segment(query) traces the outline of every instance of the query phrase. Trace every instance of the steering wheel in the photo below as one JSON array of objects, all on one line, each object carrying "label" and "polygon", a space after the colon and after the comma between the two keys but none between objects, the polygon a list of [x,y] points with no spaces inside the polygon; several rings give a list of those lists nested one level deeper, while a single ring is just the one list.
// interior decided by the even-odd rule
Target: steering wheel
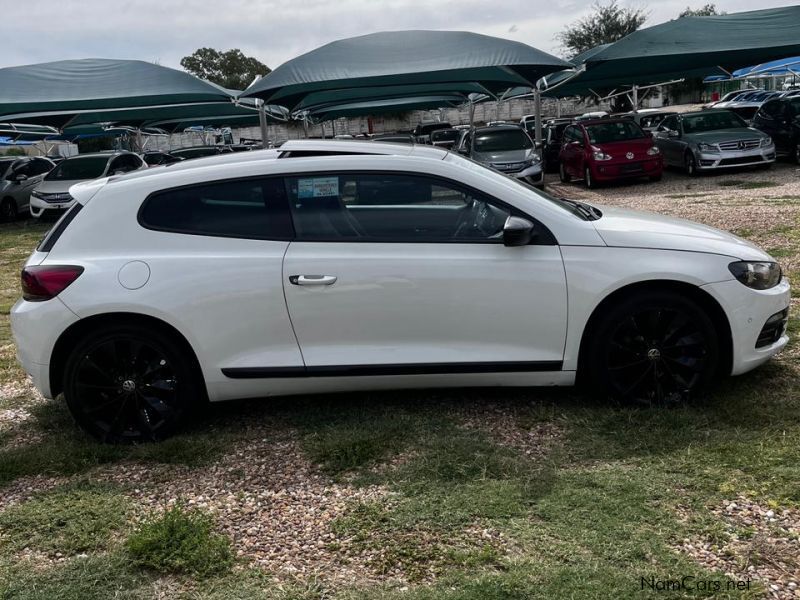
[{"label": "steering wheel", "polygon": [[464,238],[473,237],[477,230],[476,223],[479,212],[482,204],[486,204],[475,199],[472,199],[469,205],[463,208],[454,231],[453,238]]}]

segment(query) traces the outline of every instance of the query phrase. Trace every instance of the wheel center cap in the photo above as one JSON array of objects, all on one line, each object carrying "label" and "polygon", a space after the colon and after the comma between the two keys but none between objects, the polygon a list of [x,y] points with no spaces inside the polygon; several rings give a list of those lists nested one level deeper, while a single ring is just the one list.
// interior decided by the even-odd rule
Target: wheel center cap
[{"label": "wheel center cap", "polygon": [[660,360],[661,356],[661,351],[657,348],[650,348],[647,353],[647,358],[652,361]]},{"label": "wheel center cap", "polygon": [[136,390],[136,383],[132,380],[129,379],[122,382],[122,390],[125,392],[130,393]]}]

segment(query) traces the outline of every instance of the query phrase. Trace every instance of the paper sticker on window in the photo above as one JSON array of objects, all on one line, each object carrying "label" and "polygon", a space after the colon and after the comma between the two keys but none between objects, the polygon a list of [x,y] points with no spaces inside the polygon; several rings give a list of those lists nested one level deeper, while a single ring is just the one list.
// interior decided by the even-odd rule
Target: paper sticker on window
[{"label": "paper sticker on window", "polygon": [[298,180],[298,198],[303,199],[307,198],[326,197],[335,197],[339,196],[339,184],[338,177],[320,177],[318,178],[302,178]]}]

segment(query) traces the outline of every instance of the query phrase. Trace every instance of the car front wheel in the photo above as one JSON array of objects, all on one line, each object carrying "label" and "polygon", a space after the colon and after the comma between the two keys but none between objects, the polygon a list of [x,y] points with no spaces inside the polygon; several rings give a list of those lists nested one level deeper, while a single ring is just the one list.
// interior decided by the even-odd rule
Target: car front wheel
[{"label": "car front wheel", "polygon": [[719,364],[719,343],[715,327],[709,317],[696,303],[682,295],[671,292],[646,292],[628,298],[615,304],[603,314],[599,323],[590,333],[586,366],[593,389],[602,390],[608,398],[647,404],[674,404],[703,394],[716,375]]},{"label": "car front wheel", "polygon": [[591,170],[587,165],[584,169],[584,180],[587,188],[592,189],[597,187],[597,184],[594,179],[592,175]]},{"label": "car front wheel", "polygon": [[0,222],[9,222],[14,221],[17,217],[17,207],[15,201],[11,198],[4,198],[0,203]]},{"label": "car front wheel", "polygon": [[559,166],[559,175],[561,183],[568,183],[571,181],[571,177],[567,171],[563,162],[561,162]]},{"label": "car front wheel", "polygon": [[695,176],[697,173],[697,164],[694,155],[691,151],[687,151],[684,158],[684,170],[687,175],[691,176]]},{"label": "car front wheel", "polygon": [[80,427],[101,441],[109,443],[134,443],[160,440],[172,435],[185,418],[190,406],[197,398],[198,387],[190,360],[186,355],[186,351],[169,336],[154,328],[120,326],[106,328],[93,332],[77,344],[66,362],[63,390],[68,407]]}]

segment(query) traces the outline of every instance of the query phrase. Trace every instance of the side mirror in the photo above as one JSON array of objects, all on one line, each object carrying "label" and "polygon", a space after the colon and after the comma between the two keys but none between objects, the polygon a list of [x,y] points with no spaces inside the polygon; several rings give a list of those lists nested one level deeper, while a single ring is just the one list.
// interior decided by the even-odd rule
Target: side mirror
[{"label": "side mirror", "polygon": [[510,247],[528,245],[534,236],[534,227],[533,223],[526,219],[519,217],[509,216],[504,224],[503,233],[503,239],[504,245]]},{"label": "side mirror", "polygon": [[668,137],[671,138],[676,138],[680,137],[680,133],[676,130],[668,130]]},{"label": "side mirror", "polygon": [[28,180],[28,176],[23,174],[16,174],[18,175],[14,175],[13,179],[16,183],[20,183],[24,182]]}]

